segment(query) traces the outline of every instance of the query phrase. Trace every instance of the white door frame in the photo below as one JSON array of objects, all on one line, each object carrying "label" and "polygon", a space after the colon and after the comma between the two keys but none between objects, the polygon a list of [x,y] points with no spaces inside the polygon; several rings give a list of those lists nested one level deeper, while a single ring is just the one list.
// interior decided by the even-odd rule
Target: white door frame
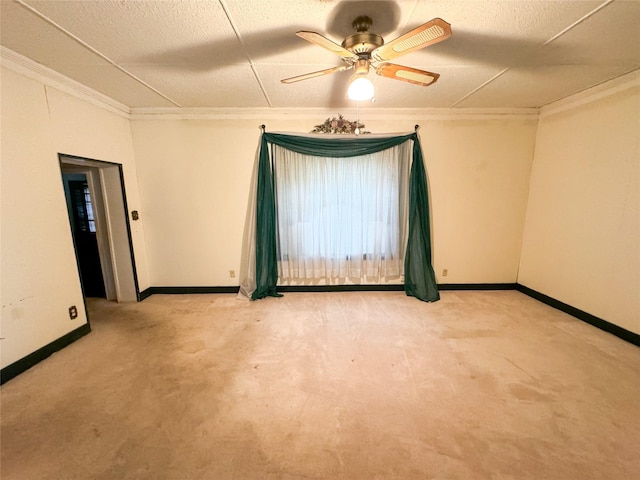
[{"label": "white door frame", "polygon": [[122,302],[139,301],[139,293],[131,235],[125,195],[121,164],[99,161],[59,153],[61,173],[85,173],[94,209],[96,224],[96,235],[107,299]]}]

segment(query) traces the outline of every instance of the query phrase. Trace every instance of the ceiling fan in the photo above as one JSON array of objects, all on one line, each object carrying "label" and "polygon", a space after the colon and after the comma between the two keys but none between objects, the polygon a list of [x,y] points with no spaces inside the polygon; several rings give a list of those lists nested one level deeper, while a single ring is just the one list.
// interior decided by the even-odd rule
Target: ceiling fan
[{"label": "ceiling fan", "polygon": [[[373,95],[373,86],[369,80],[365,78],[372,66],[378,75],[422,86],[429,86],[439,79],[439,74],[386,62],[389,60],[439,42],[445,40],[451,36],[451,25],[440,18],[435,18],[386,44],[381,36],[369,31],[373,20],[367,16],[359,16],[351,23],[356,33],[345,38],[341,46],[316,32],[304,31],[298,31],[296,35],[329,51],[341,57],[345,64],[335,67],[288,78],[281,80],[282,83],[292,83],[316,77],[352,69],[356,70],[350,81],[349,97],[358,100],[370,99]],[[369,83],[370,87],[365,88],[366,92],[352,94],[352,90],[355,84],[362,81]]]}]

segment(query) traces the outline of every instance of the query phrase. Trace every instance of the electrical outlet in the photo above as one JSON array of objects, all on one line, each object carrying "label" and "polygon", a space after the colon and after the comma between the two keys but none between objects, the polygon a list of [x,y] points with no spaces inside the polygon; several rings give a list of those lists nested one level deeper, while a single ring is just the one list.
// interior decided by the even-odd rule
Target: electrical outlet
[{"label": "electrical outlet", "polygon": [[229,272],[230,278],[235,278],[235,270],[230,270]]},{"label": "electrical outlet", "polygon": [[443,269],[442,272],[442,276],[445,277],[448,275],[448,271],[447,269]]},{"label": "electrical outlet", "polygon": [[69,314],[69,318],[72,320],[77,318],[78,316],[77,306],[73,305],[68,309]]}]

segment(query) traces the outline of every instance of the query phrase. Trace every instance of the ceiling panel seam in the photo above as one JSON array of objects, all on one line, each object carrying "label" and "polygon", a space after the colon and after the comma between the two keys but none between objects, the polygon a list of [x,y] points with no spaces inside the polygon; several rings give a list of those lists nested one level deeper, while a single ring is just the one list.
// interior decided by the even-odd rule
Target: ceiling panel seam
[{"label": "ceiling panel seam", "polygon": [[593,10],[582,17],[564,29],[552,37],[543,44],[544,47],[549,44],[566,33],[598,12],[613,2],[615,0],[607,0],[602,4],[597,7]]},{"label": "ceiling panel seam", "polygon": [[397,29],[403,31],[409,30],[408,29],[411,21],[415,15],[418,6],[419,0],[414,0],[413,5],[410,10],[410,12],[407,16],[403,26],[402,25],[402,29]]},{"label": "ceiling panel seam", "polygon": [[[591,11],[586,14],[582,17],[552,37],[543,44],[543,47],[551,43],[565,34],[586,20],[594,15],[601,10],[609,5],[615,1],[613,0],[607,0]],[[567,97],[567,96],[561,96],[554,99],[541,106],[542,107],[547,106],[545,105],[553,104]],[[582,89],[581,91],[568,95],[569,97],[598,85],[598,83],[589,85]]]},{"label": "ceiling panel seam", "polygon": [[[606,1],[570,25],[546,41],[542,46],[546,46],[562,36],[607,6],[614,2],[614,0],[606,0]],[[476,88],[462,97],[451,105],[450,105],[451,109],[480,90],[498,78],[511,69],[511,67],[507,67],[496,75],[480,85]],[[553,101],[559,100],[557,99]]]},{"label": "ceiling panel seam", "polygon": [[242,36],[235,22],[232,17],[226,4],[224,0],[219,0],[219,4],[220,4],[226,16],[229,23],[242,47],[243,51],[261,91],[269,107],[273,106],[268,95],[264,85],[259,76],[256,70],[255,66],[243,40]]},{"label": "ceiling panel seam", "polygon": [[493,81],[501,76],[509,70],[510,70],[510,67],[507,67],[494,76],[477,87],[452,104],[449,108],[453,108],[466,99]]},{"label": "ceiling panel seam", "polygon": [[33,13],[66,35],[70,38],[89,50],[93,53],[101,58],[120,71],[139,83],[178,107],[183,106],[178,103],[149,84],[136,76],[84,41],[33,7],[29,5],[22,0],[14,0],[19,4]]}]

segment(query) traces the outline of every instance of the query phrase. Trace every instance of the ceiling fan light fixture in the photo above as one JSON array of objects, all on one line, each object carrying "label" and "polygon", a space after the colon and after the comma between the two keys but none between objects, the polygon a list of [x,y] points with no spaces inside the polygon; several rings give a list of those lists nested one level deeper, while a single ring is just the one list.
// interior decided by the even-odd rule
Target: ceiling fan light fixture
[{"label": "ceiling fan light fixture", "polygon": [[352,76],[349,85],[347,94],[350,99],[358,101],[370,100],[374,94],[374,88],[373,84],[366,76],[358,75],[357,74]]}]

